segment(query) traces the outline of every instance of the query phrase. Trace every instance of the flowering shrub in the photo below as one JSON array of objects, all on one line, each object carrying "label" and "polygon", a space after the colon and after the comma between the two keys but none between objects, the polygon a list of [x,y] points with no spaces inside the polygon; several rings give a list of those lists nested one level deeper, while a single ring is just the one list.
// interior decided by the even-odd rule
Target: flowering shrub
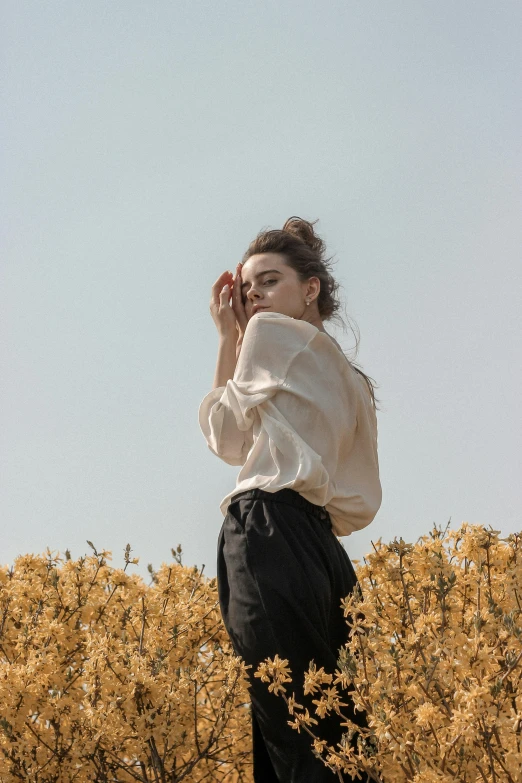
[{"label": "flowering shrub", "polygon": [[[414,545],[395,540],[389,544],[378,543],[357,570],[359,586],[343,603],[348,626],[347,643],[341,650],[335,674],[311,665],[305,677],[305,694],[315,694],[315,718],[287,692],[289,660],[267,659],[254,673],[286,700],[294,729],[309,732],[314,751],[333,769],[362,775],[362,779],[392,783],[453,783],[457,782],[512,783],[522,782],[522,691],[521,680],[522,642],[522,533],[499,539],[499,532],[464,523],[457,532],[434,529]],[[329,746],[319,738],[321,717],[336,712],[347,731],[338,747]],[[368,728],[356,726],[342,712],[349,696],[357,709],[366,711]]]},{"label": "flowering shrub", "polygon": [[[245,665],[234,655],[220,616],[215,581],[181,564],[180,549],[173,553],[174,562],[151,574],[151,586],[126,571],[134,560],[127,546],[124,569],[111,568],[109,553],[97,552],[75,561],[51,555],[19,557],[11,569],[0,568],[0,782],[111,783],[177,781],[247,783],[251,782],[251,735]],[[291,726],[310,733],[313,750],[333,769],[374,781],[425,783],[522,783],[522,605],[522,533],[499,539],[499,532],[465,524],[456,532],[433,531],[413,545],[395,540],[389,544],[378,543],[357,570],[359,587],[343,601],[347,625],[347,643],[339,652],[338,668],[333,674],[311,665],[305,677],[305,693],[315,696],[313,716],[285,691],[291,666],[277,656],[261,664],[256,672],[288,705]],[[320,737],[321,718],[335,712],[346,732],[340,745],[331,748]],[[368,728],[357,726],[342,712],[349,699],[368,716]]]},{"label": "flowering shrub", "polygon": [[251,744],[248,698],[244,663],[234,656],[220,617],[215,580],[207,580],[198,569],[181,565],[181,550],[173,551],[175,562],[155,572],[149,567],[153,583],[148,587],[140,577],[127,573],[128,566],[137,562],[126,548],[124,570],[110,567],[110,553],[95,551],[93,555],[74,560],[52,556],[20,556],[11,569],[0,568],[0,780],[4,783],[23,781],[37,783],[132,782],[225,781],[247,783],[251,778]]}]

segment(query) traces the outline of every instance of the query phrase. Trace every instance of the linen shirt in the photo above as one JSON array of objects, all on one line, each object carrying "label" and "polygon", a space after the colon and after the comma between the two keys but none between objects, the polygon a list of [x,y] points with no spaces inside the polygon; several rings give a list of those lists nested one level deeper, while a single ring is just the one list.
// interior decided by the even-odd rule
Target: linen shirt
[{"label": "linen shirt", "polygon": [[199,423],[210,450],[227,464],[241,466],[234,489],[219,503],[224,517],[232,496],[241,491],[257,487],[272,493],[288,486],[313,503],[326,508],[330,515],[334,533],[339,536],[347,536],[371,523],[380,507],[382,498],[377,451],[377,420],[366,381],[352,366],[330,336],[306,321],[270,311],[259,311],[248,321],[233,378],[207,394],[199,406]]}]

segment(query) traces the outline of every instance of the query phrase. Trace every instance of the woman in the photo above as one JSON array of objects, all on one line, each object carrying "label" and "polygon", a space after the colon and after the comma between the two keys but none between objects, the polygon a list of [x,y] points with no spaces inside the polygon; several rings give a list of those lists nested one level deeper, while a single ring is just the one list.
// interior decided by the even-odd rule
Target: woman
[{"label": "woman", "polygon": [[[234,488],[220,503],[224,519],[218,542],[218,590],[222,616],[236,653],[249,665],[255,783],[334,783],[337,775],[312,753],[310,735],[287,726],[291,717],[284,701],[253,675],[261,661],[276,654],[289,660],[293,678],[287,689],[315,715],[310,696],[303,696],[303,676],[311,660],[331,674],[335,671],[339,651],[349,634],[340,601],[352,591],[357,581],[350,559],[336,536],[348,535],[370,524],[380,507],[382,495],[378,469],[376,406],[371,380],[352,365],[322,324],[339,310],[337,287],[324,258],[324,244],[310,223],[294,216],[281,229],[261,232],[248,248],[234,276],[224,271],[212,288],[210,310],[219,334],[219,350],[213,390],[201,401],[198,419],[210,450],[228,464],[242,466]],[[318,735],[334,745],[341,739],[340,717],[319,720]],[[366,725],[364,714],[349,707],[349,713],[358,725]]]}]

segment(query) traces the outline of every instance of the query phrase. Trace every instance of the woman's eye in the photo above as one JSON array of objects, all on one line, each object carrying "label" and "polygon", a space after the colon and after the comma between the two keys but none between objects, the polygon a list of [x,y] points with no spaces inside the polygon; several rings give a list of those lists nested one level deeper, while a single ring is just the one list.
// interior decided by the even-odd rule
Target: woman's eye
[{"label": "woman's eye", "polygon": [[[275,279],[270,279],[265,281],[264,280],[264,284],[269,284],[277,282],[277,280]],[[244,296],[242,298],[242,303],[245,304],[246,304],[247,300],[247,298],[248,297]]]}]

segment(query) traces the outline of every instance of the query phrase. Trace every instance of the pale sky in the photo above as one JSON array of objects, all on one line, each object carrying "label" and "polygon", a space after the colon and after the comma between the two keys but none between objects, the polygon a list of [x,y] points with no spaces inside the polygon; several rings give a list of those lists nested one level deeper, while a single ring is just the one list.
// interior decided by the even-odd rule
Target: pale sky
[{"label": "pale sky", "polygon": [[[336,261],[334,269],[342,288],[345,311],[361,332],[357,362],[378,383],[378,444],[383,503],[372,525],[342,540],[352,560],[360,559],[378,539],[415,541],[436,525],[482,524],[507,533],[521,530],[521,381],[522,203],[521,2],[444,1],[261,1],[44,2],[3,3],[1,31],[2,81],[2,342],[1,564],[22,553],[69,549],[75,558],[89,551],[86,540],[114,552],[114,563],[121,566],[126,543],[140,559],[139,573],[170,559],[170,548],[182,544],[185,562],[215,576],[216,542],[223,519],[218,504],[234,484],[239,469],[223,463],[209,451],[198,424],[198,405],[212,387],[218,339],[208,306],[212,284],[224,270],[232,270],[260,228],[280,228],[291,214],[313,220]],[[348,350],[354,346],[353,335],[325,322],[325,328]]]}]

